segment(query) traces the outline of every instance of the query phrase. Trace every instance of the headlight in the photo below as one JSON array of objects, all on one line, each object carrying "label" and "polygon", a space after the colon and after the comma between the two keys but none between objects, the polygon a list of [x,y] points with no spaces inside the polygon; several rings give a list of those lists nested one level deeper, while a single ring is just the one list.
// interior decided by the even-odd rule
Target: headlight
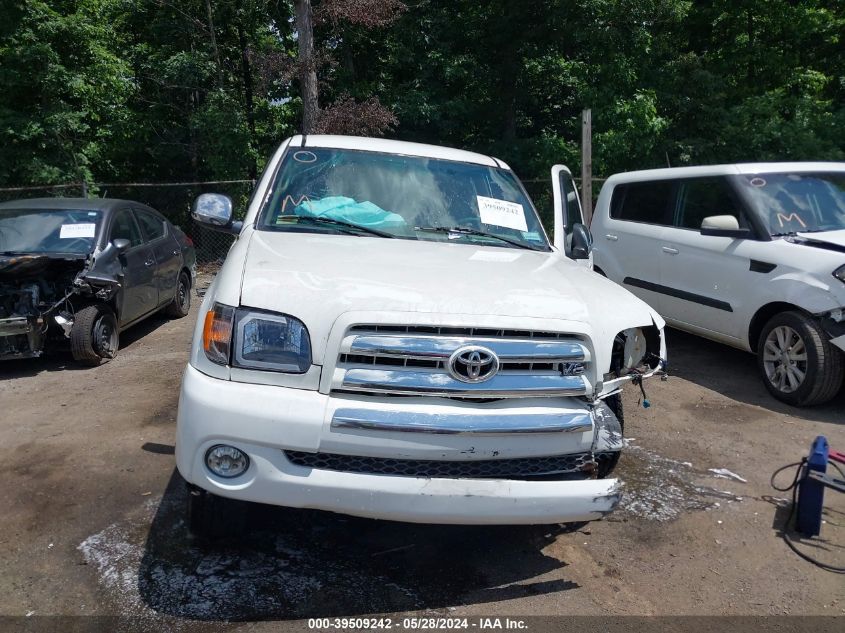
[{"label": "headlight", "polygon": [[239,308],[235,313],[234,346],[232,357],[232,365],[236,367],[302,374],[307,372],[311,364],[311,349],[309,333],[301,321],[288,315]]},{"label": "headlight", "polygon": [[840,281],[845,282],[845,264],[837,269],[833,272],[833,276],[840,280]]}]

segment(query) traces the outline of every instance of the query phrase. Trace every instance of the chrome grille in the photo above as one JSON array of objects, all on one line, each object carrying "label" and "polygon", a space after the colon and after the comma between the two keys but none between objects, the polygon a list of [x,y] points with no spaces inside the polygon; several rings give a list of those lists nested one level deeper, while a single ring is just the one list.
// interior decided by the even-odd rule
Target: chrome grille
[{"label": "chrome grille", "polygon": [[285,455],[290,462],[296,465],[316,469],[351,473],[387,475],[424,478],[513,479],[525,479],[541,477],[570,478],[574,476],[585,478],[591,475],[598,463],[614,458],[615,453],[580,453],[552,456],[487,460],[463,460],[459,461],[433,460],[413,460],[292,451],[285,451]]},{"label": "chrome grille", "polygon": [[[409,395],[433,395],[451,397],[492,398],[538,396],[564,396],[585,395],[589,390],[587,371],[590,359],[589,349],[581,336],[565,333],[525,330],[432,326],[359,325],[349,329],[342,342],[332,386],[333,390]],[[472,384],[456,379],[448,370],[450,356],[459,348],[470,345],[484,347],[494,352],[499,360],[499,369],[495,376],[486,381]]]}]

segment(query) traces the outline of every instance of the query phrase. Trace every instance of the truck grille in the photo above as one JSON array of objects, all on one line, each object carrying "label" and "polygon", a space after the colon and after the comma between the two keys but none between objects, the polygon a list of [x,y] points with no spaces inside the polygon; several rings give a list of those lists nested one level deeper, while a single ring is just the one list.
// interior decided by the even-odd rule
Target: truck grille
[{"label": "truck grille", "polygon": [[313,453],[294,451],[285,451],[285,455],[290,462],[298,466],[316,469],[352,473],[385,475],[424,478],[512,479],[549,478],[584,478],[590,475],[597,463],[612,459],[617,453],[609,452],[592,454],[588,452],[553,456],[488,460],[464,460],[458,461],[414,460],[355,456],[325,453]]},{"label": "truck grille", "polygon": [[[588,394],[590,386],[587,375],[590,358],[589,348],[581,336],[565,333],[523,330],[459,327],[368,325],[359,325],[349,329],[342,342],[333,382],[333,390],[403,395],[427,395],[472,398],[492,398],[538,396],[575,396]],[[450,359],[453,353],[466,346],[477,346],[493,352],[498,360],[498,371],[489,379],[473,383],[461,380],[450,370]]]}]

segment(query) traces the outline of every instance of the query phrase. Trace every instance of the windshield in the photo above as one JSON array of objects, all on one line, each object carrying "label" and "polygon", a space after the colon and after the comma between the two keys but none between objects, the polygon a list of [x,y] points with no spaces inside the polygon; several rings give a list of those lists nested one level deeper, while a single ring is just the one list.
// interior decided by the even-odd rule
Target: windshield
[{"label": "windshield", "polygon": [[312,148],[288,152],[272,186],[272,194],[261,213],[257,229],[272,230],[347,233],[418,240],[431,240],[548,250],[548,243],[535,210],[514,174],[507,170],[460,162],[391,154],[349,150]]},{"label": "windshield", "polygon": [[96,235],[101,219],[100,211],[51,209],[0,209],[0,253],[50,253],[87,254],[93,250]]},{"label": "windshield", "polygon": [[796,232],[814,232],[845,229],[845,172],[824,173],[787,173],[747,174],[738,177],[740,186],[751,201],[753,207],[772,235],[783,235]]}]

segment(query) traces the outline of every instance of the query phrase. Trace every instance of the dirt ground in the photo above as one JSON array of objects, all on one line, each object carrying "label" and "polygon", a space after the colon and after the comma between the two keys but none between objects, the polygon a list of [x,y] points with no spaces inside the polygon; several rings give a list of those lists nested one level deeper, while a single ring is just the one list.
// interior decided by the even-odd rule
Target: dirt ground
[{"label": "dirt ground", "polygon": [[[174,467],[173,449],[179,381],[189,349],[195,315],[174,322],[157,317],[123,334],[120,357],[96,369],[77,369],[65,356],[0,364],[0,475],[3,481],[0,520],[0,616],[113,615],[128,618],[128,630],[274,629],[279,620],[386,613],[465,615],[621,614],[746,615],[842,615],[845,611],[844,577],[814,567],[789,551],[779,536],[787,512],[785,496],[769,487],[769,477],[777,467],[801,459],[815,436],[826,435],[834,448],[845,449],[845,393],[824,407],[800,410],[773,401],[758,379],[753,356],[670,330],[670,381],[646,383],[651,408],[638,407],[639,391],[626,390],[626,434],[631,440],[617,471],[626,484],[623,507],[607,519],[575,530],[561,526],[501,527],[420,526],[358,519],[318,512],[259,507],[252,519],[254,530],[240,541],[204,551],[188,539],[184,522],[184,489]],[[845,565],[845,495],[828,492],[823,536],[800,547],[832,564]],[[747,481],[717,477],[709,469],[726,468]]]}]

